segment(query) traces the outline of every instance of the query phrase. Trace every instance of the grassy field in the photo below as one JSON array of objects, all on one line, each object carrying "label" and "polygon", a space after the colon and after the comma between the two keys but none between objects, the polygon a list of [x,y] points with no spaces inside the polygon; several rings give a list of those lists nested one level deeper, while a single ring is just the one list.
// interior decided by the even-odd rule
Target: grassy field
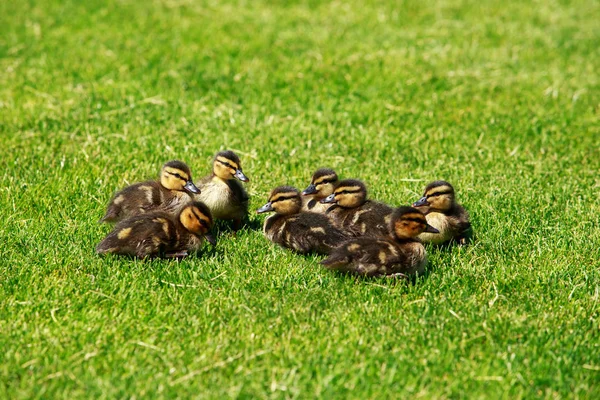
[{"label": "grassy field", "polygon": [[[351,2],[285,1],[34,1],[0,1],[0,220],[0,398],[143,398],[147,397],[252,398],[600,398],[600,122],[600,4],[595,1],[391,1]],[[459,199],[471,213],[477,241],[469,248],[429,249],[430,266],[416,284],[338,276],[320,268],[318,256],[301,257],[271,245],[258,230],[264,216],[251,215],[252,224],[236,237],[222,235],[216,248],[184,261],[136,261],[95,255],[94,247],[110,229],[97,223],[111,195],[125,184],[156,176],[163,161],[177,158],[188,162],[197,178],[209,173],[212,154],[225,147],[239,152],[248,177],[252,211],[264,203],[271,188],[285,183],[304,188],[316,167],[331,166],[344,178],[356,177],[367,181],[372,197],[398,206],[417,200],[428,180],[447,179],[456,186]]]}]

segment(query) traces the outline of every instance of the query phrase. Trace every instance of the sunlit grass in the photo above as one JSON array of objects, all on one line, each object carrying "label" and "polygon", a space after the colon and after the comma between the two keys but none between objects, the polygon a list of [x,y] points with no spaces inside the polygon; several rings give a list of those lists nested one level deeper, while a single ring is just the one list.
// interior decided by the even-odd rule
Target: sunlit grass
[{"label": "sunlit grass", "polygon": [[[206,397],[393,398],[403,397],[460,398],[598,397],[600,377],[599,317],[600,203],[599,53],[598,4],[592,1],[558,2],[483,2],[418,1],[330,2],[66,1],[6,2],[0,3],[0,133],[2,137],[0,191],[0,398]],[[364,179],[372,197],[398,206],[417,200],[428,180],[447,179],[456,186],[459,199],[471,213],[477,240],[470,248],[430,249],[428,273],[414,285],[338,276],[321,269],[318,256],[301,257],[271,245],[258,230],[263,217],[251,215],[252,225],[236,236],[222,235],[216,248],[182,261],[136,261],[95,255],[94,248],[110,228],[97,224],[111,195],[126,184],[155,176],[164,161],[176,158],[188,162],[197,178],[209,173],[211,156],[225,147],[237,151],[250,178],[251,210],[261,206],[271,188],[285,183],[304,188],[315,168],[334,167],[341,177]]]}]

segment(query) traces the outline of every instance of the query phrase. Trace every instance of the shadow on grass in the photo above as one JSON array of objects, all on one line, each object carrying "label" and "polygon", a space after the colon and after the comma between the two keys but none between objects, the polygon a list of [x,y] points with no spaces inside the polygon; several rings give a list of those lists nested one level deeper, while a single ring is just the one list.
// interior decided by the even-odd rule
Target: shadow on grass
[{"label": "shadow on grass", "polygon": [[423,273],[410,275],[397,274],[385,276],[371,276],[357,275],[353,273],[327,269],[326,267],[321,266],[324,270],[340,278],[349,280],[357,284],[375,283],[380,285],[393,286],[400,284],[416,285],[426,280],[437,268],[437,267],[428,263]]},{"label": "shadow on grass", "polygon": [[234,230],[234,225],[233,221],[225,220],[217,220],[212,229],[212,233],[218,238],[219,236],[231,234],[232,235],[246,231],[260,231],[262,228],[262,221],[255,219],[251,219],[247,218],[242,221],[242,227],[237,231]]}]

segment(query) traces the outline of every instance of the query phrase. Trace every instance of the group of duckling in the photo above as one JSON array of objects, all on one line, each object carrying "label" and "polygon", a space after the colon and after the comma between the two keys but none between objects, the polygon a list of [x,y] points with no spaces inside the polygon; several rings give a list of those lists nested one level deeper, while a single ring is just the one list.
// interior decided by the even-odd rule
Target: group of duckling
[{"label": "group of duckling", "polygon": [[233,151],[218,152],[213,161],[213,172],[194,184],[190,169],[183,161],[170,161],[163,165],[159,179],[133,184],[116,193],[110,201],[105,215],[99,222],[116,222],[114,228],[95,249],[100,254],[113,253],[141,258],[152,257],[180,258],[200,249],[204,239],[215,246],[216,240],[210,233],[215,218],[233,220],[234,228],[238,230],[247,214],[249,197],[240,182],[250,181],[243,172],[239,158]]},{"label": "group of duckling", "polygon": [[[328,269],[370,277],[379,276],[406,277],[423,272],[427,258],[424,243],[466,245],[470,235],[469,215],[463,207],[456,202],[454,187],[446,181],[434,181],[427,186],[422,197],[410,206],[393,207],[367,198],[367,188],[362,181],[354,179],[340,180],[334,170],[322,167],[314,173],[308,187],[302,192],[291,186],[280,186],[272,190],[265,205],[258,209],[257,213],[275,212],[264,221],[263,230],[265,237],[274,243],[302,254],[315,253],[328,255],[321,263]],[[170,161],[163,166],[159,180],[139,183],[127,187],[114,195],[101,222],[116,222],[114,228],[95,249],[101,254],[111,253],[135,256],[139,258],[152,257],[181,258],[197,251],[205,239],[214,245],[216,241],[210,232],[214,219],[232,220],[234,232],[240,228],[248,213],[248,195],[241,183],[250,181],[243,172],[239,157],[232,151],[218,152],[213,161],[213,172],[195,184],[188,166],[180,161]]]}]

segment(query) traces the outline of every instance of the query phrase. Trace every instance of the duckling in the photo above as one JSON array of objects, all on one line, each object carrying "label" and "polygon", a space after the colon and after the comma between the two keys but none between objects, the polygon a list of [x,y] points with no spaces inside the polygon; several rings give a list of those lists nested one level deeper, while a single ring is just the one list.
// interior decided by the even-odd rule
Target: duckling
[{"label": "duckling", "polygon": [[217,153],[213,161],[213,174],[205,177],[198,183],[202,193],[197,198],[208,206],[214,218],[217,219],[234,220],[234,224],[233,228],[235,232],[241,228],[242,220],[247,216],[248,210],[248,203],[249,197],[243,186],[238,181],[249,182],[249,180],[243,172],[239,157],[232,151],[228,150]]},{"label": "duckling", "polygon": [[281,186],[276,188],[271,192],[267,203],[256,211],[262,213],[274,211],[274,215],[268,217],[264,223],[263,230],[266,237],[273,242],[285,248],[292,249],[301,254],[313,252],[323,254],[327,254],[333,249],[341,244],[344,240],[349,239],[341,231],[334,227],[325,215],[311,212],[301,212],[302,202],[300,193],[296,188],[289,186]]},{"label": "duckling", "polygon": [[388,238],[374,238],[364,237],[351,239],[333,251],[328,258],[321,262],[328,269],[364,276],[373,277],[379,276],[400,277],[422,273],[427,261],[425,248],[417,236],[423,232],[439,232],[435,228],[428,224],[424,214],[413,207],[404,206],[396,209],[391,216],[390,229],[392,236]]},{"label": "duckling", "polygon": [[199,194],[200,190],[193,184],[189,167],[184,162],[173,160],[164,164],[158,181],[148,181],[134,184],[123,189],[115,194],[109,203],[106,213],[100,222],[115,222],[125,218],[161,209],[168,212],[178,213],[182,206],[192,199],[191,194]]},{"label": "duckling", "polygon": [[198,250],[203,242],[203,237],[212,244],[216,243],[214,239],[209,233],[213,221],[208,207],[200,202],[190,202],[182,208],[177,217],[163,211],[150,212],[122,220],[116,224],[114,230],[105,237],[96,248],[97,253],[102,254],[110,253],[134,256],[140,258],[159,256],[172,257],[181,257]]},{"label": "duckling", "polygon": [[367,190],[365,184],[358,180],[350,179],[340,181],[333,193],[324,199],[320,200],[321,203],[330,204],[335,204],[327,210],[327,214],[332,220],[335,226],[347,234],[354,236],[387,236],[389,233],[390,220],[393,209],[386,204],[370,200],[367,200]]},{"label": "duckling", "polygon": [[430,233],[424,233],[419,236],[425,243],[441,244],[454,241],[461,245],[467,245],[471,231],[471,226],[468,212],[460,205],[456,203],[454,187],[451,184],[442,180],[431,182],[426,188],[424,194],[419,200],[413,203],[413,207],[417,208],[423,212],[426,216],[428,223],[438,229],[439,233],[434,234]]},{"label": "duckling", "polygon": [[320,203],[321,200],[332,194],[339,181],[338,176],[334,170],[327,168],[320,168],[313,174],[310,185],[302,192],[303,200],[302,210],[307,211],[320,213],[324,213],[332,206],[329,204]]}]

